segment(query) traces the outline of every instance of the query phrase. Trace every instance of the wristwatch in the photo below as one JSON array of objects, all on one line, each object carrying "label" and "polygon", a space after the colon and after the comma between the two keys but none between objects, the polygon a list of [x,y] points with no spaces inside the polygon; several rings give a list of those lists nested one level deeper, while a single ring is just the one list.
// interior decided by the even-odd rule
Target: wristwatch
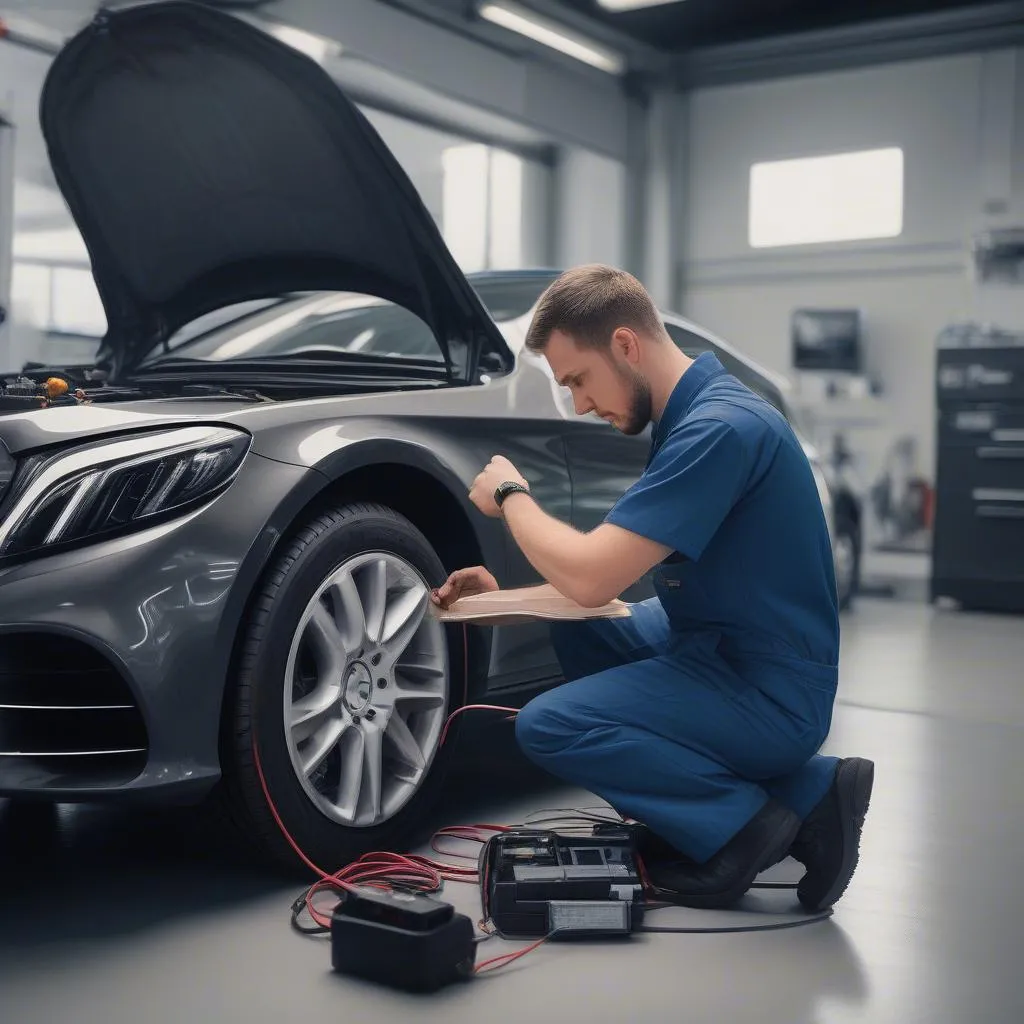
[{"label": "wristwatch", "polygon": [[514,493],[521,493],[530,494],[529,487],[515,481],[505,481],[496,488],[494,494],[494,499],[499,510],[508,496]]}]

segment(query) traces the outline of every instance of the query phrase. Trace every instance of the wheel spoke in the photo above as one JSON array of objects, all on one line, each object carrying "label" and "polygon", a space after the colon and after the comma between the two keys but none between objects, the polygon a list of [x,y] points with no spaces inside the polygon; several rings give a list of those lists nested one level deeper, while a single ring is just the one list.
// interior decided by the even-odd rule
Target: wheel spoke
[{"label": "wheel spoke", "polygon": [[382,642],[387,644],[392,657],[397,657],[408,645],[422,621],[428,598],[427,589],[418,584],[398,595],[387,610]]},{"label": "wheel spoke", "polygon": [[333,584],[336,601],[336,608],[341,617],[341,621],[336,627],[343,639],[345,650],[355,650],[362,642],[366,633],[366,623],[363,604],[357,587],[351,573],[346,572]]},{"label": "wheel spoke", "polygon": [[447,695],[446,686],[446,671],[439,665],[421,661],[414,664],[402,663],[396,666],[395,673],[396,688],[393,695],[394,703],[415,702],[422,708],[434,707],[445,703]]},{"label": "wheel spoke", "polygon": [[341,769],[336,804],[338,810],[347,821],[353,821],[357,813],[364,773],[363,767],[364,757],[365,733],[359,729],[353,729],[349,734],[352,738],[352,742],[346,743],[342,749]]},{"label": "wheel spoke", "polygon": [[346,657],[346,642],[339,630],[338,625],[325,606],[318,602],[315,607],[308,628],[317,655],[316,660],[320,678],[337,676],[340,672]]},{"label": "wheel spoke", "polygon": [[340,688],[337,684],[321,684],[311,693],[292,703],[290,726],[294,742],[302,743],[315,733],[324,723],[323,719],[336,709]]},{"label": "wheel spoke", "polygon": [[427,685],[432,684],[436,679],[445,677],[445,669],[439,660],[426,660],[421,657],[414,661],[403,661],[396,666],[396,671],[406,678],[411,680],[420,681]]},{"label": "wheel spoke", "polygon": [[379,644],[383,633],[387,603],[387,563],[380,558],[364,570],[365,583],[364,587],[365,593],[364,606],[367,638]]},{"label": "wheel spoke", "polygon": [[374,822],[380,817],[382,794],[383,759],[382,741],[383,735],[381,728],[365,723],[363,731],[362,786],[360,805],[361,815]]},{"label": "wheel spoke", "polygon": [[337,745],[348,726],[347,722],[340,718],[327,721],[318,732],[314,734],[307,749],[302,750],[300,754],[304,773],[308,777],[314,772]]},{"label": "wheel spoke", "polygon": [[438,689],[418,687],[400,687],[396,691],[393,698],[396,705],[400,703],[405,704],[416,704],[421,709],[437,707],[445,703],[446,696],[442,689]]},{"label": "wheel spoke", "polygon": [[405,720],[396,712],[391,715],[384,737],[389,741],[394,752],[402,763],[418,772],[424,768],[426,763],[424,754]]}]

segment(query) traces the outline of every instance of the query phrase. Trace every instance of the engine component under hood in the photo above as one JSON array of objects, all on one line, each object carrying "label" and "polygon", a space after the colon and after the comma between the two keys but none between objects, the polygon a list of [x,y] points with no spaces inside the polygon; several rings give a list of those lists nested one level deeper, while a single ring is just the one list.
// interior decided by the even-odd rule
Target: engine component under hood
[{"label": "engine component under hood", "polygon": [[511,368],[513,355],[455,262],[415,188],[367,119],[318,63],[233,15],[175,0],[100,13],[61,50],[50,67],[41,97],[41,123],[55,177],[87,246],[109,327],[96,359],[114,381],[180,327],[206,313],[233,303],[291,292],[322,290],[356,291],[393,301],[419,316],[435,333],[451,376],[461,378],[485,351],[496,354],[503,368]]}]

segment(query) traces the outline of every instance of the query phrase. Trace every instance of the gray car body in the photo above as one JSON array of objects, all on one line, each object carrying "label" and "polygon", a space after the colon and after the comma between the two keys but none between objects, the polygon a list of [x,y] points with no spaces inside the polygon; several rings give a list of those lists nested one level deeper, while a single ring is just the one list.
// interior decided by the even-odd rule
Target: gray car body
[{"label": "gray car body", "polygon": [[[310,504],[329,493],[337,501],[406,492],[398,506],[437,544],[437,502],[444,501],[457,523],[444,534],[460,538],[444,555],[489,565],[505,587],[536,583],[537,577],[499,522],[479,514],[468,501],[469,486],[479,470],[496,451],[508,456],[527,477],[540,503],[552,514],[585,530],[597,525],[621,493],[642,473],[650,442],[647,434],[627,438],[595,415],[575,416],[569,394],[555,383],[544,359],[521,349],[529,314],[499,325],[517,357],[514,371],[474,386],[252,404],[224,399],[162,399],[34,410],[0,419],[0,439],[15,459],[44,447],[68,447],[145,430],[202,424],[230,425],[250,433],[253,442],[235,481],[212,502],[180,519],[116,539],[0,569],[0,632],[37,634],[41,652],[48,632],[70,635],[97,649],[127,682],[144,721],[149,744],[145,767],[135,778],[114,784],[90,784],[86,750],[80,771],[42,772],[36,759],[0,756],[0,793],[49,795],[53,799],[201,795],[220,777],[218,738],[226,682],[250,595],[284,539],[302,523]],[[540,687],[557,680],[559,671],[543,625],[491,630],[485,685],[491,691]],[[678,317],[666,321],[721,354],[723,343]],[[647,597],[648,585],[642,580],[627,596]],[[819,487],[828,512],[830,499],[818,470]],[[538,291],[551,275],[536,274]]]}]

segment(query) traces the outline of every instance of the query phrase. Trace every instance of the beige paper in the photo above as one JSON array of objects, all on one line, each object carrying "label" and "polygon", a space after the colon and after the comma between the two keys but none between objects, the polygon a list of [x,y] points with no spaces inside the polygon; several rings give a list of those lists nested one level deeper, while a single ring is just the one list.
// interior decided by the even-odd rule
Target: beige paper
[{"label": "beige paper", "polygon": [[435,617],[442,621],[455,622],[468,622],[480,625],[512,625],[533,620],[575,620],[628,617],[631,613],[629,605],[618,599],[596,608],[585,607],[559,594],[537,594],[535,587],[494,591],[460,598],[445,610],[435,605],[431,606]]}]

